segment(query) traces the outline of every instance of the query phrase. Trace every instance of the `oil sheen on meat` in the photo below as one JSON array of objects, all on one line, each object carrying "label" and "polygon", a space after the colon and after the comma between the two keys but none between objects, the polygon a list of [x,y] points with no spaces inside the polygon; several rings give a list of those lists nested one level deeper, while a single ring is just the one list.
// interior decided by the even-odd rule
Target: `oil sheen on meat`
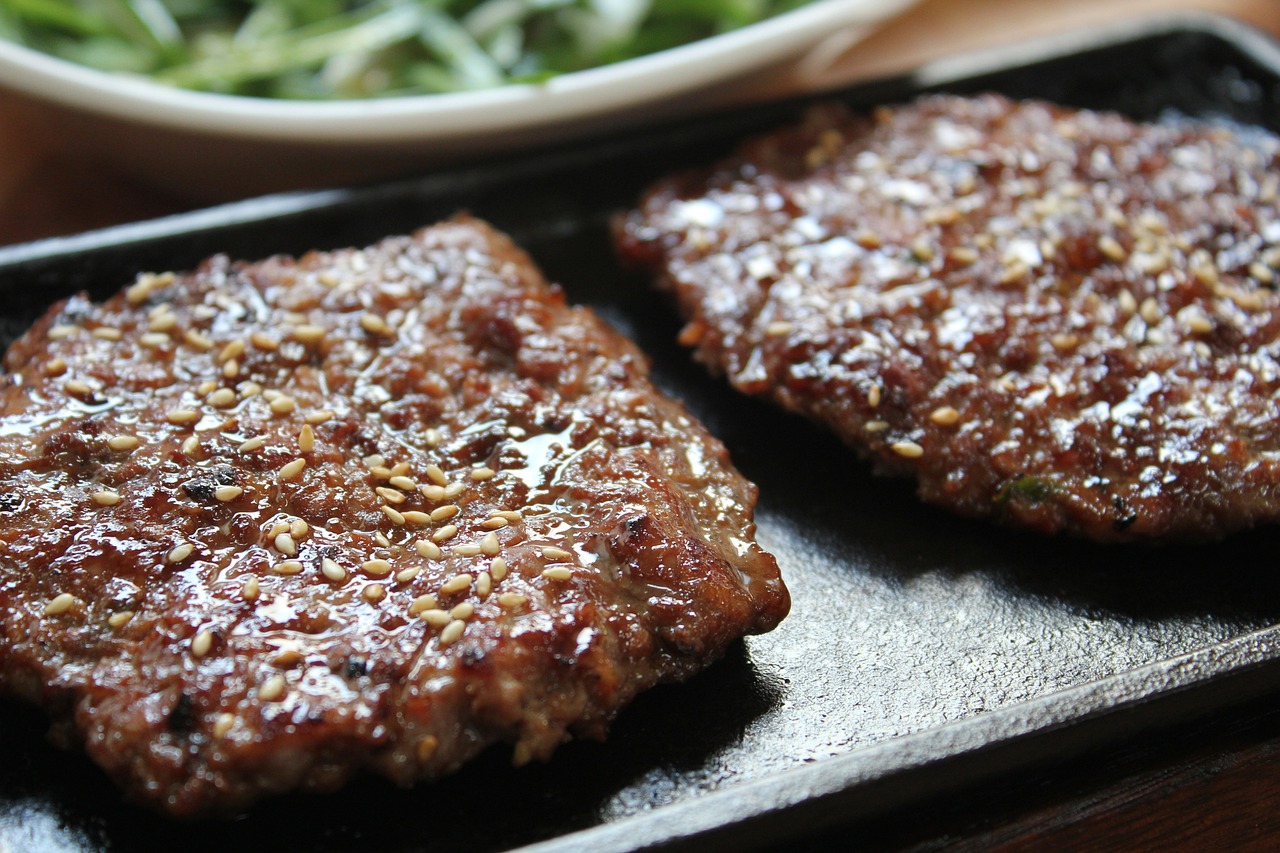
[{"label": "oil sheen on meat", "polygon": [[770,630],[790,604],[773,559],[753,542],[755,489],[732,468],[724,448],[681,407],[649,384],[644,356],[589,311],[571,307],[509,240],[478,221],[462,218],[368,248],[237,265],[216,257],[189,275],[146,275],[101,306],[77,297],[56,306],[8,351],[0,418],[0,687],[48,708],[63,741],[82,746],[133,798],[180,816],[234,812],[267,795],[293,789],[332,790],[355,771],[373,771],[404,784],[450,772],[493,742],[510,743],[517,763],[546,758],[571,733],[600,737],[614,714],[643,688],[692,676],[743,634]]},{"label": "oil sheen on meat", "polygon": [[1279,144],[1266,133],[1183,123],[1143,124],[1115,115],[988,97],[933,96],[860,118],[835,105],[814,110],[801,124],[753,140],[711,169],[674,176],[651,188],[636,211],[617,221],[617,244],[623,257],[652,270],[688,319],[682,339],[743,392],[763,395],[829,426],[883,472],[916,478],[922,499],[967,514],[1046,532],[1067,532],[1099,540],[1210,539],[1280,516],[1280,301]]}]

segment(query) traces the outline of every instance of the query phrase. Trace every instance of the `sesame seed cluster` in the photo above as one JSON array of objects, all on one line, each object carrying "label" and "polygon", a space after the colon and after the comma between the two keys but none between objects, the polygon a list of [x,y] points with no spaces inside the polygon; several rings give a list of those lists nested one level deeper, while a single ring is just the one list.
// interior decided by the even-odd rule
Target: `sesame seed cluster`
[{"label": "sesame seed cluster", "polygon": [[621,255],[654,271],[661,286],[673,292],[687,321],[680,339],[746,394],[761,394],[830,426],[882,472],[917,478],[922,498],[970,516],[1098,539],[1212,538],[1279,516],[1280,296],[1279,141],[1262,131],[1178,122],[1144,125],[1119,116],[988,96],[940,96],[858,117],[835,105],[817,108],[801,124],[746,142],[735,156],[697,175],[687,174],[658,183],[615,229]]},{"label": "sesame seed cluster", "polygon": [[100,307],[78,296],[56,307],[6,356],[12,375],[0,430],[0,480],[13,500],[0,515],[0,602],[10,644],[0,662],[14,684],[50,684],[32,698],[71,694],[89,754],[140,798],[176,813],[234,810],[268,791],[331,786],[353,769],[370,768],[403,782],[448,772],[495,739],[513,742],[517,763],[548,755],[570,728],[596,734],[638,690],[714,660],[734,635],[771,628],[786,612],[786,593],[772,558],[751,543],[754,489],[730,467],[723,446],[648,383],[643,357],[591,314],[570,307],[508,240],[476,220],[462,218],[375,247],[238,265],[217,257],[191,275],[145,274]]}]

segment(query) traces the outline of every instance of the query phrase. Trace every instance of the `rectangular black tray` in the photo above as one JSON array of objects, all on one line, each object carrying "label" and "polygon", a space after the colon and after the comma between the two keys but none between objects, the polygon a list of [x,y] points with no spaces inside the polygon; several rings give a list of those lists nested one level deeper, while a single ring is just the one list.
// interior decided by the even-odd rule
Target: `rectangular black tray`
[{"label": "rectangular black tray", "polygon": [[[45,717],[13,703],[0,704],[0,848],[215,851],[272,845],[301,850],[491,850],[538,843],[545,849],[629,850],[662,845],[744,849],[839,821],[856,821],[1112,745],[1132,735],[1195,719],[1280,690],[1280,576],[1271,565],[1275,532],[1263,530],[1199,548],[1106,547],[1037,538],[949,516],[917,503],[908,484],[877,479],[822,430],[730,391],[705,375],[674,342],[678,323],[664,301],[614,263],[607,237],[608,219],[658,175],[724,154],[739,137],[798,116],[809,99],[759,107],[368,189],[280,195],[74,237],[0,249],[0,333],[7,341],[56,299],[81,288],[105,296],[143,269],[183,269],[218,251],[244,258],[371,242],[467,209],[511,232],[575,301],[593,305],[652,354],[658,383],[687,402],[729,446],[739,467],[761,486],[760,541],[777,555],[795,599],[793,613],[775,633],[749,640],[694,682],[645,694],[620,717],[607,744],[570,743],[548,765],[512,770],[500,749],[450,779],[405,792],[368,779],[332,796],[279,798],[232,822],[187,826],[129,807],[87,759],[44,745]],[[1280,130],[1280,51],[1264,37],[1223,19],[1193,17],[1062,38],[931,66],[915,75],[833,93],[859,108],[900,101],[928,88],[964,92],[989,90],[1123,112],[1140,119],[1187,116]]]}]

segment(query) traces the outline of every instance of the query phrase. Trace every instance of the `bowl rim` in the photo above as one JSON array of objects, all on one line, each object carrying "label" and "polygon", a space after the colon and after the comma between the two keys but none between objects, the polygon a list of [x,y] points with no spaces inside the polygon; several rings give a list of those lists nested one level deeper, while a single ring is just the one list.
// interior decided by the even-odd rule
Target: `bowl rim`
[{"label": "bowl rim", "polygon": [[815,0],[808,4],[751,25],[649,55],[555,77],[537,84],[517,84],[469,92],[342,100],[295,101],[220,94],[170,87],[145,77],[101,71],[64,60],[12,42],[0,41],[0,85],[65,107],[154,126],[225,136],[332,143],[376,138],[388,141],[458,136],[470,133],[563,122],[677,94],[764,66],[805,45],[852,28],[868,26],[916,2],[912,0]]}]

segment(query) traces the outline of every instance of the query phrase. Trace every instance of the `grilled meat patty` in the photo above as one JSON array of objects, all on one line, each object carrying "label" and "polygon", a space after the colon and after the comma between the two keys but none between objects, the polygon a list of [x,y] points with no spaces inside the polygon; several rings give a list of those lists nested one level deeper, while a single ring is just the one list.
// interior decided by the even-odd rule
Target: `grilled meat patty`
[{"label": "grilled meat patty", "polygon": [[688,319],[682,338],[745,393],[763,395],[829,426],[884,473],[916,477],[922,499],[957,511],[1048,532],[1064,531],[1096,539],[1211,538],[1280,516],[1280,425],[1276,400],[1280,385],[1280,303],[1275,288],[1280,258],[1278,141],[1270,135],[1183,123],[1158,125],[991,95],[971,98],[935,96],[860,118],[836,106],[818,108],[801,124],[752,140],[723,163],[659,182],[615,228],[621,256],[654,272]]},{"label": "grilled meat patty", "polygon": [[649,384],[644,356],[589,311],[571,307],[509,240],[478,221],[462,218],[369,248],[237,264],[215,257],[190,275],[147,275],[100,306],[75,297],[54,308],[8,351],[0,423],[0,688],[44,705],[67,741],[78,744],[135,798],[177,815],[235,811],[266,795],[291,789],[330,790],[356,771],[375,771],[400,783],[447,774],[492,742],[512,742],[515,762],[546,758],[571,732],[600,737],[616,712],[644,688],[698,672],[742,634],[770,630],[790,603],[773,559],[753,542],[755,489],[732,468],[724,447],[683,409]]}]

